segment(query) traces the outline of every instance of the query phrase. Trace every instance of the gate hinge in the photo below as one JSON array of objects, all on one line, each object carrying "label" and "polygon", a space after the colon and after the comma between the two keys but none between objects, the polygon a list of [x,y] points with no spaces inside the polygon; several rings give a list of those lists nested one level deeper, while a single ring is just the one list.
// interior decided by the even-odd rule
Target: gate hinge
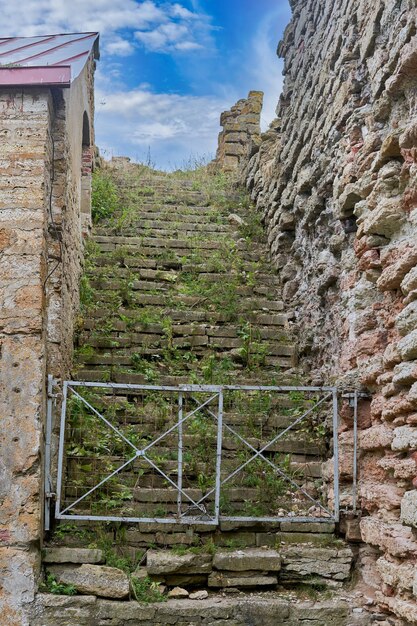
[{"label": "gate hinge", "polygon": [[359,391],[355,391],[357,392],[348,392],[342,393],[342,398],[348,400],[349,404],[350,407],[354,407],[355,396],[358,400],[361,399],[367,399],[371,397],[371,394],[367,392]]}]

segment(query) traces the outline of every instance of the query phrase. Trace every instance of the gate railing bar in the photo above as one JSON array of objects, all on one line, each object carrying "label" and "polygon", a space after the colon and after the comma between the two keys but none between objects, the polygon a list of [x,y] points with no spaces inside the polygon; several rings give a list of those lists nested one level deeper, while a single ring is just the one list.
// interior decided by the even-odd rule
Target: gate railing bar
[{"label": "gate railing bar", "polygon": [[[151,391],[174,391],[172,392],[184,391],[199,392],[197,391],[218,393],[223,387],[218,385],[179,385],[175,386],[165,385],[167,386],[159,385],[144,385],[129,383],[95,382],[85,381],[66,381],[63,383],[73,387],[77,386],[86,387],[103,388],[140,390]],[[296,388],[292,388],[291,389],[296,390]]]},{"label": "gate railing bar", "polygon": [[183,416],[183,394],[181,391],[178,396],[178,484],[177,501],[177,505],[178,517],[181,517],[182,509],[182,495],[183,467],[183,425],[181,421]]},{"label": "gate railing bar", "polygon": [[[57,519],[88,521],[101,521],[137,523],[142,523],[146,524],[150,523],[167,524],[191,524],[196,523],[196,519],[192,517],[184,517],[177,521],[175,518],[161,518],[153,517],[149,518],[145,517],[134,517],[119,515],[120,516],[76,515],[78,516],[62,514],[57,517]],[[216,526],[217,522],[212,518],[208,520],[203,518],[198,518],[198,525]],[[308,518],[308,521],[316,521],[316,518]],[[293,517],[293,521],[303,521]],[[330,521],[327,518],[326,521]]]},{"label": "gate railing bar", "polygon": [[333,412],[333,465],[334,481],[333,480],[334,487],[334,511],[335,521],[338,522],[340,515],[339,481],[339,462],[338,439],[338,428],[339,424],[338,415],[338,399],[337,390],[335,387],[332,392],[333,396],[332,400]]},{"label": "gate railing bar", "polygon": [[311,391],[333,392],[337,388],[326,386],[321,387],[315,386],[310,387],[302,386],[258,386],[236,385],[224,385],[222,388],[225,390],[235,390],[258,391],[297,391],[313,392]]},{"label": "gate railing bar", "polygon": [[245,517],[241,516],[237,517],[233,516],[224,516],[220,515],[220,521],[243,522],[253,522],[255,518],[257,522],[277,522],[277,520],[280,522],[294,522],[298,523],[313,522],[327,523],[335,521],[334,517],[322,517],[292,516],[288,515],[277,518],[278,517]]},{"label": "gate railing bar", "polygon": [[[223,390],[219,394],[218,410],[217,421],[217,443],[216,466],[215,498],[215,518],[218,522],[220,511],[220,499],[221,477],[222,448],[223,426]],[[210,409],[207,410],[211,413]]]},{"label": "gate railing bar", "polygon": [[53,488],[52,489],[51,468],[51,450],[52,428],[52,420],[54,396],[53,395],[54,379],[52,375],[48,375],[47,392],[47,406],[45,430],[45,444],[44,467],[44,527],[45,531],[50,531],[50,520],[51,500]]},{"label": "gate railing bar", "polygon": [[197,391],[218,392],[221,390],[235,390],[258,391],[281,391],[285,392],[290,391],[321,392],[332,392],[338,388],[330,386],[259,386],[237,385],[198,385],[184,384],[175,386],[169,385],[144,385],[129,383],[95,382],[87,381],[65,381],[67,385],[76,386],[102,388],[127,389],[138,390],[144,390],[182,391],[199,392]]},{"label": "gate railing bar", "polygon": [[57,491],[56,499],[55,512],[55,517],[59,517],[61,505],[62,482],[63,464],[64,451],[65,433],[65,429],[67,396],[68,382],[64,381],[63,386],[63,392],[61,412],[58,457]]}]

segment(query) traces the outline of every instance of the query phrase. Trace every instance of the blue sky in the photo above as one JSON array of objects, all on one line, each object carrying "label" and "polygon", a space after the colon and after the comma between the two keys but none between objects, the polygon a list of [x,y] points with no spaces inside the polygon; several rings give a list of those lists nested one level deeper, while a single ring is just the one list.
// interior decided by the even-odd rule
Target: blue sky
[{"label": "blue sky", "polygon": [[17,5],[6,0],[0,0],[0,9],[4,24],[12,25],[11,30],[1,35],[34,35],[70,31],[101,31],[101,55],[96,74],[96,141],[105,156],[126,155],[136,160],[145,161],[149,153],[156,166],[169,169],[182,166],[191,158],[213,155],[216,147],[220,113],[253,89],[266,91],[262,122],[264,129],[272,119],[282,84],[282,63],[276,56],[276,46],[290,17],[289,0],[180,0],[173,2],[162,0],[72,0],[22,0]]}]

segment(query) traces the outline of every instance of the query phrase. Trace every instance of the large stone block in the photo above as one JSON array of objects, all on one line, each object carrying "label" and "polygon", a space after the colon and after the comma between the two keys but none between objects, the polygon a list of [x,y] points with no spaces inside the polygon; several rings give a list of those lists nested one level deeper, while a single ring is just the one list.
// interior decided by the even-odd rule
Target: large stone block
[{"label": "large stone block", "polygon": [[407,273],[401,283],[401,289],[404,295],[408,295],[417,289],[417,267],[414,267],[411,271]]},{"label": "large stone block", "polygon": [[402,426],[394,429],[394,438],[391,445],[392,450],[398,451],[413,450],[417,449],[417,427],[415,428],[408,426]]},{"label": "large stone block", "polygon": [[406,385],[411,384],[415,381],[417,381],[417,363],[413,361],[407,361],[394,366],[394,375],[391,381],[395,384]]},{"label": "large stone block", "polygon": [[405,220],[405,216],[398,199],[384,199],[379,204],[368,216],[364,222],[364,232],[368,235],[381,235],[390,238],[394,233],[398,231]]},{"label": "large stone block", "polygon": [[53,565],[48,567],[48,571],[55,575],[59,583],[73,585],[79,593],[90,595],[95,595],[108,598],[126,598],[129,594],[129,578],[123,571],[116,568],[98,565],[84,564],[77,568]]},{"label": "large stone block", "polygon": [[364,430],[359,433],[359,446],[361,449],[368,450],[386,448],[390,446],[393,439],[393,430],[383,424],[377,425]]},{"label": "large stone block", "polygon": [[280,553],[275,550],[267,549],[252,548],[232,551],[219,551],[215,553],[213,560],[214,569],[241,572],[246,570],[263,571],[279,571],[281,568],[281,558]]},{"label": "large stone block", "polygon": [[170,551],[147,550],[147,570],[150,575],[155,576],[163,576],[177,574],[202,574],[210,572],[212,568],[212,556],[208,554],[196,554],[190,553],[178,555]]},{"label": "large stone block", "polygon": [[403,361],[409,361],[417,358],[417,329],[415,329],[401,339],[398,343],[397,347]]},{"label": "large stone block", "polygon": [[36,596],[35,602],[32,608],[32,617],[30,622],[30,626],[55,626],[56,623],[62,626],[90,626],[94,623],[96,614],[97,598],[94,596],[70,596],[41,593]]},{"label": "large stone block", "polygon": [[351,567],[353,560],[353,555],[350,548],[321,548],[302,545],[297,546],[288,546],[282,549],[282,577],[297,577],[301,579],[305,577],[318,576],[342,581],[349,578]]},{"label": "large stone block", "polygon": [[413,301],[404,308],[398,315],[395,323],[396,327],[401,335],[404,336],[413,331],[417,329],[417,301]]},{"label": "large stone block", "polygon": [[29,612],[35,596],[36,584],[36,573],[37,565],[39,565],[37,555],[32,551],[10,547],[0,547],[0,622],[6,626],[29,626]]},{"label": "large stone block", "polygon": [[376,565],[377,569],[384,583],[392,587],[397,588],[400,590],[411,590],[413,586],[413,581],[415,573],[415,565],[412,563],[402,563],[397,560],[388,560],[385,556],[378,559]]},{"label": "large stone block", "polygon": [[412,529],[397,523],[388,523],[374,517],[367,517],[362,519],[360,523],[362,538],[365,543],[377,546],[381,549],[396,557],[403,558],[416,553],[417,549],[417,542],[413,536]]},{"label": "large stone block", "polygon": [[417,490],[413,490],[405,493],[401,503],[401,519],[403,523],[408,525],[417,528]]},{"label": "large stone block", "polygon": [[62,563],[85,564],[95,564],[102,563],[104,559],[102,550],[82,548],[58,547],[52,547],[44,549],[43,562],[46,563]]}]

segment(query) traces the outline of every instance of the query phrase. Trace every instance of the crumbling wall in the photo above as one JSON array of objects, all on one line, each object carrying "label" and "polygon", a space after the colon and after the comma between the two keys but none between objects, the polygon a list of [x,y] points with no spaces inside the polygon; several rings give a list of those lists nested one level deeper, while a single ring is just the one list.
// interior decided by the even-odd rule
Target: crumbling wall
[{"label": "crumbling wall", "polygon": [[218,142],[218,149],[216,155],[215,164],[220,168],[230,172],[237,171],[248,163],[249,160],[259,147],[261,138],[260,123],[260,118],[263,101],[263,92],[255,91],[250,91],[247,99],[241,99],[228,111],[223,112],[220,119],[220,124],[223,128],[219,135]]},{"label": "crumbling wall", "polygon": [[[344,389],[358,388],[371,393],[371,401],[361,402],[359,426],[359,503],[362,511],[361,534],[368,547],[362,549],[359,567],[363,569],[379,603],[407,622],[417,621],[416,531],[417,523],[417,339],[417,13],[415,0],[334,0],[326,2],[292,0],[293,18],[278,49],[285,60],[285,84],[274,122],[242,176],[266,222],[270,247],[281,279],[284,299],[294,311],[294,328],[299,340],[300,366],[304,368],[307,380],[338,383]],[[340,430],[342,479],[351,481],[353,440],[351,409],[343,407]],[[352,505],[350,492],[342,490],[342,507]]]}]

